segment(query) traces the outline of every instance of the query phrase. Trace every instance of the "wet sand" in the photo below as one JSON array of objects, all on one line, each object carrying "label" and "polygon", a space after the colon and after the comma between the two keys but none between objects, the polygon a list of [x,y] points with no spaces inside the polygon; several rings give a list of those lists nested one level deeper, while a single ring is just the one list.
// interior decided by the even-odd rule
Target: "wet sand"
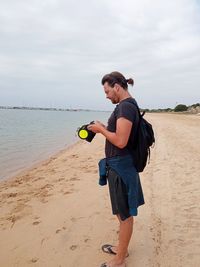
[{"label": "wet sand", "polygon": [[[101,251],[101,245],[107,243],[115,244],[117,240],[118,223],[116,219],[111,213],[110,203],[107,186],[98,186],[98,171],[97,166],[98,160],[104,156],[104,139],[100,136],[96,136],[92,143],[80,141],[70,148],[61,152],[31,169],[12,179],[0,183],[0,266],[5,267],[44,266],[53,267],[77,267],[98,266],[111,257]],[[127,267],[159,266],[174,267],[198,267],[200,262],[200,179],[200,137],[199,133],[200,127],[200,116],[196,115],[162,114],[147,114],[146,116],[154,126],[156,137],[156,145],[151,151],[151,160],[144,172],[140,175],[145,197],[146,204],[139,208],[139,215],[135,218],[134,231],[129,250],[130,255],[127,259]]]}]

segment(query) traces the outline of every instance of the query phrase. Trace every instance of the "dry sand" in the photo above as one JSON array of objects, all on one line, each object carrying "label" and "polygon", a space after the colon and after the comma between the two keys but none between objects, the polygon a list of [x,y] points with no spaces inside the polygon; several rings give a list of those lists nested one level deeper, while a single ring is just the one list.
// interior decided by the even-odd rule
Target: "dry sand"
[{"label": "dry sand", "polygon": [[[69,149],[63,151],[36,167],[8,181],[0,183],[0,267],[22,267],[26,266],[55,267],[97,267],[112,256],[103,253],[100,248],[103,243],[117,243],[118,222],[111,212],[107,185],[102,187],[98,185],[97,161],[104,156],[104,139],[97,135],[91,144],[81,141]],[[135,217],[134,231],[129,250],[130,255],[127,259],[127,267],[159,266],[168,267],[195,267],[200,266],[200,172],[200,116],[193,115],[150,114],[145,116],[154,124],[156,136],[156,145],[152,151],[150,163],[141,175],[146,204],[139,208],[139,216]]]}]

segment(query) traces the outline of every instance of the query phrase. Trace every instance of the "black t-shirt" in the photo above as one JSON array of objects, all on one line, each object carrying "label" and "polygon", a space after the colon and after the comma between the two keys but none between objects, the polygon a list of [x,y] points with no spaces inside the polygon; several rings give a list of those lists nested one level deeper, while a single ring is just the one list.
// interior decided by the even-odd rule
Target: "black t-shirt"
[{"label": "black t-shirt", "polygon": [[137,104],[135,100],[135,99],[130,97],[121,101],[116,107],[115,109],[108,120],[107,130],[111,132],[116,132],[116,123],[118,118],[122,117],[132,122],[133,123],[127,146],[121,149],[117,147],[110,142],[106,139],[105,148],[105,153],[106,157],[121,156],[126,155],[131,153],[137,130],[139,120],[139,116],[137,108],[133,103]]}]

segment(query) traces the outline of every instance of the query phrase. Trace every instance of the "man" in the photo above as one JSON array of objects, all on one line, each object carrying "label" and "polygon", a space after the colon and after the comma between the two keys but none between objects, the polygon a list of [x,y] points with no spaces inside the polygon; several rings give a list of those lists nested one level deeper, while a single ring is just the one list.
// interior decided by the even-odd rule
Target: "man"
[{"label": "man", "polygon": [[110,99],[113,104],[118,104],[108,120],[108,126],[106,127],[98,121],[88,126],[88,129],[96,133],[101,133],[106,139],[105,150],[106,158],[99,162],[100,170],[100,176],[102,179],[102,172],[106,172],[106,177],[108,181],[113,214],[117,215],[120,225],[119,238],[119,242],[117,246],[106,244],[102,246],[102,251],[115,255],[111,261],[102,264],[101,267],[126,267],[125,259],[128,255],[128,247],[133,229],[133,216],[137,216],[137,210],[138,206],[143,205],[144,201],[142,189],[139,176],[134,166],[134,159],[133,148],[139,120],[139,116],[135,100],[128,91],[128,84],[134,85],[133,79],[126,79],[120,72],[112,72],[112,73],[105,75],[102,80],[102,84],[107,98]]}]

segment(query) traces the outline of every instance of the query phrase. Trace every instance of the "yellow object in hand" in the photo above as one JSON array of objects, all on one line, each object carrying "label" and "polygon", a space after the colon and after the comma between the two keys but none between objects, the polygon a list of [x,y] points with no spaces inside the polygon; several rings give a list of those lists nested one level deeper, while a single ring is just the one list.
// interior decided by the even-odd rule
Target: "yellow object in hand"
[{"label": "yellow object in hand", "polygon": [[79,131],[79,137],[83,139],[86,139],[88,136],[88,131],[83,129]]}]

